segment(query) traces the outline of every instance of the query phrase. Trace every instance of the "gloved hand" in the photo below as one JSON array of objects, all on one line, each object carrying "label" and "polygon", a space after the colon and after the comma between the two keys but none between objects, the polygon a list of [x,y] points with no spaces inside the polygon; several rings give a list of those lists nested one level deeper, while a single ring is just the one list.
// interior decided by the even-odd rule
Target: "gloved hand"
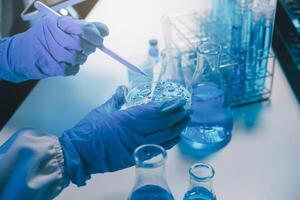
[{"label": "gloved hand", "polygon": [[190,110],[184,110],[185,101],[179,100],[175,100],[159,104],[151,102],[145,105],[136,106],[123,110],[119,110],[125,101],[124,93],[125,87],[119,87],[113,97],[104,104],[90,113],[73,128],[64,132],[59,139],[63,149],[65,158],[65,172],[72,182],[79,186],[85,185],[85,181],[89,179],[91,174],[98,173],[111,172],[129,167],[134,165],[133,151],[139,146],[145,144],[158,144],[162,146],[166,149],[170,149],[179,141],[181,131],[185,128],[189,121]]},{"label": "gloved hand", "polygon": [[86,60],[88,55],[94,52],[97,46],[101,46],[103,43],[103,37],[107,36],[109,33],[107,26],[99,22],[89,23],[82,21],[73,19],[69,17],[64,16],[56,19],[50,18],[46,18],[25,32],[6,39],[0,43],[3,56],[0,56],[6,59],[6,62],[2,62],[0,76],[2,73],[3,78],[14,82],[18,82],[30,79],[39,79],[54,76],[64,76],[76,74],[79,70],[79,65],[83,64]]}]

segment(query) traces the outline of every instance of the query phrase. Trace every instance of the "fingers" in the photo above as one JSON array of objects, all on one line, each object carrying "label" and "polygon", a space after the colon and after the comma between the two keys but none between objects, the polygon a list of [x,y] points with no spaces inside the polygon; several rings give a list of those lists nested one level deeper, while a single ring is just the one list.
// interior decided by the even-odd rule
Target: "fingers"
[{"label": "fingers", "polygon": [[148,104],[142,105],[137,106],[129,108],[128,111],[130,112],[138,118],[141,119],[154,119],[162,119],[163,117],[167,117],[171,115],[175,112],[177,112],[184,109],[186,102],[182,100],[176,99],[177,100],[173,100],[160,103],[150,102]]},{"label": "fingers", "polygon": [[[78,73],[79,69],[79,65],[71,65],[64,63],[59,63],[48,53],[42,53],[43,57],[37,59],[36,63],[35,64],[40,73],[46,76],[46,77],[57,76],[63,76],[74,75]],[[47,51],[45,50],[40,50],[43,51]]]},{"label": "fingers", "polygon": [[166,114],[174,112],[182,108],[186,105],[186,101],[181,99],[177,100],[175,100],[166,102],[162,105],[160,109],[161,109],[161,112]]},{"label": "fingers", "polygon": [[121,109],[121,108],[124,104],[126,100],[125,101],[125,97],[127,92],[127,87],[125,86],[119,86],[116,90],[114,95],[103,105],[103,107],[106,111],[107,112],[113,112]]},{"label": "fingers", "polygon": [[147,142],[148,143],[163,144],[169,141],[173,140],[178,137],[179,137],[181,133],[186,127],[190,121],[190,119],[191,118],[187,117],[185,118],[174,125],[166,129],[152,134],[145,137],[145,139]]},{"label": "fingers", "polygon": [[53,58],[59,63],[65,63],[74,66],[81,65],[86,62],[87,56],[96,51],[96,47],[102,46],[103,42],[103,37],[107,36],[109,33],[108,27],[104,24],[99,22],[89,23],[82,21],[73,19],[69,17],[61,17],[56,20],[50,19],[46,19],[43,24],[44,28],[45,39],[46,47],[49,51]]},{"label": "fingers", "polygon": [[103,38],[109,34],[109,32],[108,27],[104,24],[99,22],[89,23],[83,21],[75,20],[69,17],[60,17],[58,21],[58,27],[63,31],[69,34],[73,35],[77,35],[81,37],[83,39],[87,41],[91,44],[97,46],[102,46],[103,42]]},{"label": "fingers", "polygon": [[[43,29],[44,37],[41,38],[41,43],[45,44],[43,46],[53,58],[54,59],[59,63],[65,63],[69,65],[74,66],[82,64],[86,61],[87,57],[86,55],[74,50],[70,50],[65,48],[66,45],[61,45],[62,41],[58,40],[69,38],[62,44],[66,44],[67,42],[72,43],[75,48],[76,44],[76,41],[72,41],[72,37],[64,37],[62,31],[58,30],[56,26],[54,21],[51,19],[47,19],[48,23],[43,24],[44,28]],[[77,49],[80,47],[76,47]],[[59,37],[62,36],[62,38]]]},{"label": "fingers", "polygon": [[49,30],[54,37],[56,41],[59,45],[67,50],[72,50],[76,52],[77,53],[82,53],[87,56],[92,53],[96,51],[96,47],[95,46],[80,38],[79,36],[75,35],[71,35],[66,33],[60,29],[58,29],[54,27],[55,28],[50,28]]},{"label": "fingers", "polygon": [[92,22],[96,27],[101,34],[102,37],[105,37],[109,35],[109,30],[107,26],[107,25],[104,24],[100,22]]},{"label": "fingers", "polygon": [[181,139],[179,136],[170,141],[166,142],[163,144],[160,145],[165,149],[168,150],[175,146],[180,140]]},{"label": "fingers", "polygon": [[114,93],[113,98],[114,105],[113,107],[117,109],[115,110],[118,110],[125,104],[126,100],[125,98],[128,90],[126,86],[122,85],[120,86],[116,89],[115,95]]}]

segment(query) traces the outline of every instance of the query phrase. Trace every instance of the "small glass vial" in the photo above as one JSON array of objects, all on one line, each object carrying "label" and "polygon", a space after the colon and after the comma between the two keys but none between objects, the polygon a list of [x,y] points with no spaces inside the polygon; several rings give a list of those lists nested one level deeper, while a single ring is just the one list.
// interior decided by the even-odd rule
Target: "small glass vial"
[{"label": "small glass vial", "polygon": [[210,165],[202,163],[197,163],[190,168],[189,172],[190,180],[190,184],[188,190],[185,195],[183,199],[184,200],[216,200],[216,196],[213,190],[213,178],[215,173],[214,169]]},{"label": "small glass vial", "polygon": [[134,153],[134,157],[136,164],[136,181],[132,192],[128,200],[174,200],[174,198],[170,191],[169,187],[166,180],[165,173],[165,163],[167,158],[167,154],[163,147],[158,145],[150,144],[146,144],[148,145],[143,145],[137,148]]}]

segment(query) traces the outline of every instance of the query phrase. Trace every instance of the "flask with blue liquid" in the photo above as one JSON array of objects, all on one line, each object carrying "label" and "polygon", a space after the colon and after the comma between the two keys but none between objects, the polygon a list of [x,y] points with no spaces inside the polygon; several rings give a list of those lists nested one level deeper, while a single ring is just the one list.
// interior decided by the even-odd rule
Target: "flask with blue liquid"
[{"label": "flask with blue liquid", "polygon": [[136,164],[136,181],[132,192],[128,200],[174,200],[174,198],[170,191],[169,187],[166,180],[165,173],[165,163],[167,158],[167,154],[163,147],[158,145],[150,144],[146,144],[148,145],[143,145],[137,148],[134,153],[134,157]]},{"label": "flask with blue liquid", "polygon": [[231,137],[231,133],[233,126],[233,118],[231,110],[226,104],[225,93],[221,76],[219,72],[219,58],[221,49],[220,46],[209,42],[198,46],[198,59],[197,68],[194,74],[191,87],[192,99],[192,103],[191,105],[193,112],[190,123],[186,129],[182,134],[182,141],[189,147],[199,150],[204,153],[209,153],[218,150],[227,144]]},{"label": "flask with blue liquid", "polygon": [[189,172],[190,180],[190,184],[188,190],[184,196],[183,200],[216,200],[216,196],[213,189],[213,179],[215,172],[213,168],[210,165],[202,163],[197,163],[190,168]]}]

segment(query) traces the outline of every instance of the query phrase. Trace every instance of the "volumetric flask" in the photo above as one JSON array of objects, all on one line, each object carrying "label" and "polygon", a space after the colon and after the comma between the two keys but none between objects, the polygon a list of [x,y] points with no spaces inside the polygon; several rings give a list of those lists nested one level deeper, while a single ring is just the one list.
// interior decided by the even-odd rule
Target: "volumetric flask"
[{"label": "volumetric flask", "polygon": [[202,163],[197,163],[190,168],[189,172],[190,180],[190,184],[188,190],[185,195],[183,199],[184,200],[216,200],[216,198],[215,194],[213,190],[213,178],[215,173],[213,168],[210,165]]},{"label": "volumetric flask", "polygon": [[134,157],[136,164],[136,181],[134,186],[133,191],[128,200],[174,200],[174,198],[170,191],[166,180],[165,173],[165,163],[167,158],[167,154],[163,147],[158,145],[150,144],[146,144],[148,145],[143,145],[137,148],[134,153]]},{"label": "volumetric flask", "polygon": [[191,116],[191,121],[186,130],[182,134],[183,143],[184,142],[193,148],[196,149],[202,150],[203,153],[209,153],[219,149],[230,141],[233,123],[232,114],[230,108],[226,106],[225,95],[222,78],[219,72],[219,65],[220,47],[213,43],[206,43],[198,46],[198,59],[197,68],[194,74],[192,82],[192,107],[193,113]]}]

